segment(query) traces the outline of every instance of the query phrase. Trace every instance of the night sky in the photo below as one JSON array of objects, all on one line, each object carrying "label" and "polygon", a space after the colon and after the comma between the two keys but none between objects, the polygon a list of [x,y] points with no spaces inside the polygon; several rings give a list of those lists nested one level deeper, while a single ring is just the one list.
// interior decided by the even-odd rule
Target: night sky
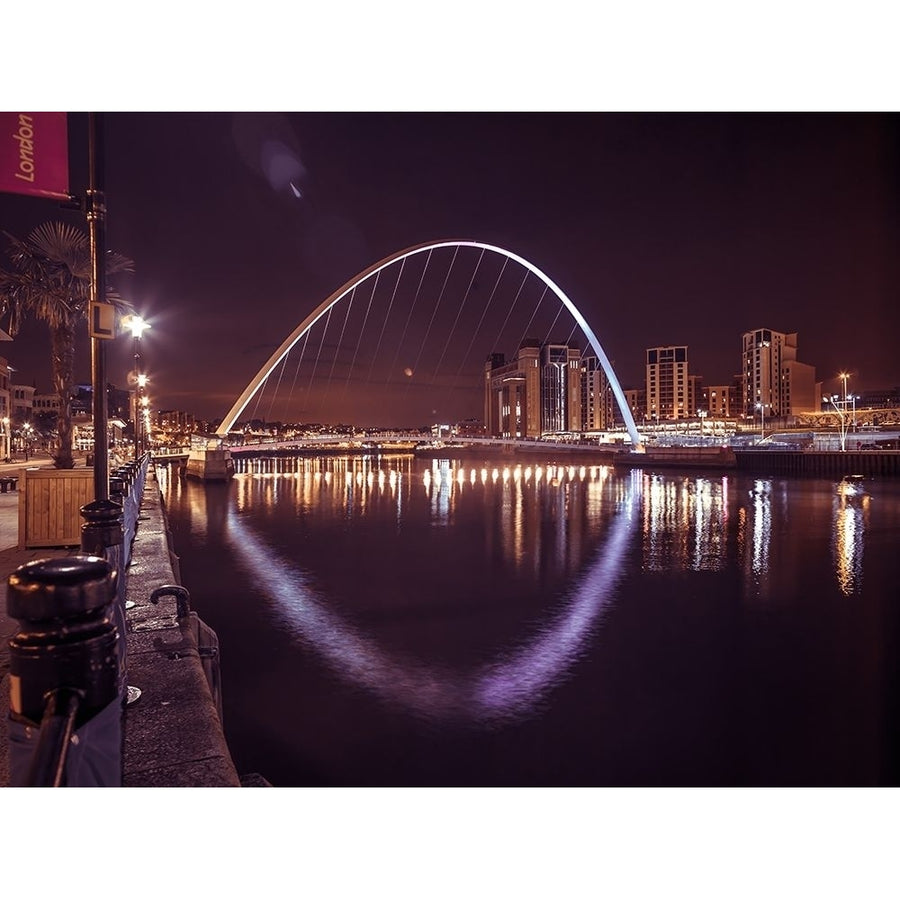
[{"label": "night sky", "polygon": [[[22,109],[220,110],[212,113],[117,113],[106,116],[107,244],[137,264],[120,288],[153,324],[143,343],[154,406],[220,418],[277,345],[331,292],[372,262],[412,244],[453,236],[499,244],[537,265],[573,298],[589,319],[626,388],[643,386],[643,350],[657,344],[689,344],[692,372],[719,383],[736,374],[742,331],[760,327],[799,332],[799,355],[834,390],[838,371],[848,369],[857,390],[900,385],[895,349],[900,293],[900,126],[897,115],[851,111],[897,110],[896,31],[889,4],[860,2],[850,10],[766,1],[748,10],[709,3],[519,6],[504,4],[258,4],[238,15],[189,4],[127,8],[90,2],[12,17],[2,60],[8,95]],[[382,795],[306,793],[288,830],[274,791],[266,817],[252,799],[258,854],[234,794],[209,795],[216,812],[199,832],[191,815],[166,818],[174,840],[189,840],[226,875],[261,892],[280,890],[294,873],[258,860],[301,859],[304,883],[333,889],[358,871],[365,891],[379,875],[397,897],[456,896],[465,891],[522,896],[566,895],[607,884],[652,896],[687,882],[696,897],[718,897],[737,871],[746,895],[811,889],[819,896],[845,896],[887,883],[889,821],[879,792],[795,793],[713,792],[613,791],[595,795],[480,795],[392,793],[387,814]],[[82,217],[49,201],[0,194],[0,229],[20,235],[53,218],[84,225]],[[0,344],[20,380],[50,390],[45,334],[31,327],[14,342]],[[287,172],[304,196],[263,174],[263,146],[274,139],[289,149]],[[119,796],[124,817],[159,820],[167,795]],[[85,188],[85,115],[72,115],[73,189]],[[109,379],[124,388],[132,349],[124,336],[109,351]],[[30,797],[14,810],[43,828],[46,811]],[[226,112],[236,109],[346,110],[286,115]],[[40,864],[23,846],[11,878]],[[377,113],[352,110],[491,110],[489,113]],[[82,340],[78,378],[89,381],[87,339]],[[95,805],[100,829],[109,821],[109,801]],[[197,871],[174,865],[182,883]],[[505,114],[501,110],[580,110]]]},{"label": "night sky", "polygon": [[[838,389],[837,372],[850,371],[855,391],[900,385],[895,344],[900,303],[900,116],[883,114],[555,113],[212,113],[113,113],[105,116],[107,245],[135,260],[136,273],[115,282],[152,326],[142,346],[155,409],[179,408],[206,419],[220,419],[274,349],[323,298],[367,266],[403,247],[441,238],[469,238],[499,245],[531,261],[561,286],[585,313],[625,387],[643,387],[645,347],[687,343],[692,371],[711,383],[727,383],[739,369],[741,332],[760,327],[799,333],[799,359],[814,366],[826,389]],[[16,378],[47,393],[50,381],[42,327],[31,326],[0,351],[18,371]],[[0,194],[0,227],[19,236],[50,218],[82,224],[79,213],[59,210],[55,202]],[[85,182],[86,115],[70,116],[73,189]],[[109,379],[124,388],[130,361],[130,339],[122,337],[109,352]],[[91,380],[86,339],[77,378]]]}]

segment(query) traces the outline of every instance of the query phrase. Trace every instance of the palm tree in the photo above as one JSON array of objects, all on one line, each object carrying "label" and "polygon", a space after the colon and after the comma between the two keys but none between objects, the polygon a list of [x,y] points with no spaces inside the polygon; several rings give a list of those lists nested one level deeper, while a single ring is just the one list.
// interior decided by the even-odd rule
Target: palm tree
[{"label": "palm tree", "polygon": [[[56,468],[73,468],[71,402],[74,391],[74,346],[77,326],[87,319],[90,296],[91,264],[89,239],[85,233],[68,224],[53,222],[37,226],[24,241],[4,232],[10,243],[7,254],[11,262],[10,270],[0,269],[0,316],[9,311],[8,333],[15,335],[22,320],[29,316],[47,324],[50,333],[53,388],[60,398],[58,423],[59,445],[54,457]],[[132,261],[117,253],[106,252],[106,274],[134,271]],[[131,308],[112,287],[107,286],[106,300],[123,311]]]}]

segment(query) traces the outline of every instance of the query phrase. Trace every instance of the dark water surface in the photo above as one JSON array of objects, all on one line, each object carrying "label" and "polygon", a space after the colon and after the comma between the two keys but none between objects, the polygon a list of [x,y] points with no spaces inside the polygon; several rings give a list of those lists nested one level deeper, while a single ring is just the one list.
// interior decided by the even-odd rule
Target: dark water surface
[{"label": "dark water surface", "polygon": [[853,482],[575,466],[384,455],[243,460],[231,485],[206,485],[158,471],[183,578],[196,610],[218,633],[221,642],[226,735],[240,773],[259,772],[277,786],[589,786],[896,785],[900,780],[897,730],[900,533],[900,481]]}]

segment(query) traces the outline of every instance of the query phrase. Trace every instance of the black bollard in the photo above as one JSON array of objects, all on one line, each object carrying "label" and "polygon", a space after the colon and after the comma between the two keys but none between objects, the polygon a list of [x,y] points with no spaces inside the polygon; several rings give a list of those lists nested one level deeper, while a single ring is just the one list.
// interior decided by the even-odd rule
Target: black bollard
[{"label": "black bollard", "polygon": [[92,501],[81,508],[80,512],[83,519],[81,539],[81,553],[99,557],[105,559],[116,573],[117,598],[114,607],[114,619],[122,639],[119,646],[122,661],[121,670],[122,676],[121,689],[124,697],[126,690],[125,676],[126,628],[125,605],[127,585],[126,557],[124,544],[125,534],[123,523],[123,507],[112,499]]},{"label": "black bollard", "polygon": [[19,621],[19,630],[10,641],[9,761],[11,786],[122,786],[122,717],[120,697],[121,666],[120,635],[113,616],[117,573],[108,561],[97,556],[79,555],[34,561],[18,568],[7,580],[7,615]]}]

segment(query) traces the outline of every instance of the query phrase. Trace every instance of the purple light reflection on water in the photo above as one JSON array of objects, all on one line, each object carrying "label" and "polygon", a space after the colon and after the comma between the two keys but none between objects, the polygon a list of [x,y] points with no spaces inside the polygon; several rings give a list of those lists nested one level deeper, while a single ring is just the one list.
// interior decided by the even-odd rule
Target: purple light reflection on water
[{"label": "purple light reflection on water", "polygon": [[604,608],[610,603],[623,565],[623,556],[635,522],[634,503],[635,482],[631,478],[605,541],[567,600],[563,612],[541,627],[536,637],[500,654],[499,658],[471,674],[460,673],[443,666],[429,665],[397,655],[388,656],[379,646],[327,607],[327,600],[316,595],[301,569],[283,558],[278,566],[271,566],[274,553],[232,509],[228,512],[228,529],[231,545],[241,565],[250,573],[266,568],[270,573],[266,591],[291,633],[323,658],[338,676],[364,687],[383,699],[425,719],[463,721],[490,724],[514,720],[528,714],[565,675],[578,659]]}]

